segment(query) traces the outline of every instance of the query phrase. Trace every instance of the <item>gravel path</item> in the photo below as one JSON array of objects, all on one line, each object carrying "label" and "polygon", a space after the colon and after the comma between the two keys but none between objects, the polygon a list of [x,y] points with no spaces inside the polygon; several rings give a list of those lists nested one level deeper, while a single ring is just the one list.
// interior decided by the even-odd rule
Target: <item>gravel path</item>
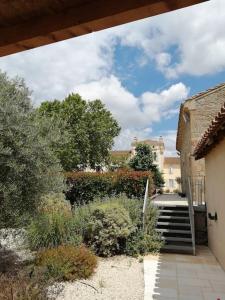
[{"label": "gravel path", "polygon": [[122,256],[116,256],[116,257],[104,259],[99,259],[99,263],[96,272],[91,279],[87,280],[82,280],[77,282],[71,283],[67,283],[63,284],[64,289],[58,296],[56,299],[59,300],[104,300],[144,300],[144,287],[143,264],[136,259],[128,257]]}]

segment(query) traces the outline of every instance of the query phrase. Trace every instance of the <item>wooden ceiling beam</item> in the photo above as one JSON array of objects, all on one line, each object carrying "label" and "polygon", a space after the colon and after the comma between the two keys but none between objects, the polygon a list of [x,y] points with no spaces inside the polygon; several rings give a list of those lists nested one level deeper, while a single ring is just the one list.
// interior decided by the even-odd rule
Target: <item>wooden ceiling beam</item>
[{"label": "wooden ceiling beam", "polygon": [[89,2],[85,2],[77,8],[76,6],[52,15],[44,16],[11,26],[0,28],[0,56],[11,54],[22,50],[21,44],[25,45],[25,49],[29,49],[69,38],[68,31],[73,32],[75,36],[84,34],[133,21],[163,13],[176,9],[182,8],[209,0],[122,0],[108,0],[107,2],[104,0],[93,0]]}]

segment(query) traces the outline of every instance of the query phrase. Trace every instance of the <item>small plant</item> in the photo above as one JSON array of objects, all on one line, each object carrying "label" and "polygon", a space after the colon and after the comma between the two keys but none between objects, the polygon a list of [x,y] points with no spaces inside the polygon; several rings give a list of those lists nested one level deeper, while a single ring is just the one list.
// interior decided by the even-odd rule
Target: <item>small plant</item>
[{"label": "small plant", "polygon": [[138,258],[139,263],[143,263],[144,260],[143,257],[139,257],[139,260]]},{"label": "small plant", "polygon": [[39,210],[39,214],[32,221],[28,227],[28,238],[30,245],[31,249],[49,248],[58,246],[64,244],[68,244],[79,245],[82,241],[82,237],[75,232],[72,214],[69,203],[64,200],[61,196],[54,195],[50,195],[43,198]]},{"label": "small plant", "polygon": [[45,275],[47,279],[52,278],[58,280],[62,280],[69,281],[67,280],[86,279],[92,275],[97,265],[97,259],[95,255],[89,250],[83,246],[76,247],[69,245],[64,246],[60,246],[56,248],[43,250],[37,254],[36,261],[36,265],[39,266],[44,267],[45,271]]},{"label": "small plant", "polygon": [[101,256],[111,256],[120,253],[124,247],[127,238],[132,231],[132,223],[128,211],[122,206],[112,201],[107,201],[103,203],[95,203],[92,208],[91,217],[87,225],[85,236],[85,240],[90,247],[95,251],[95,253]]},{"label": "small plant", "polygon": [[40,203],[38,208],[38,212],[41,213],[45,214],[46,213],[50,214],[55,213],[60,213],[66,215],[71,215],[71,206],[69,202],[70,201],[65,200],[65,198],[64,194],[60,193],[51,193],[41,197]]},{"label": "small plant", "polygon": [[4,274],[0,275],[0,299],[3,300],[42,300],[46,299],[45,290],[44,291],[44,286],[39,284],[38,282],[32,280],[28,277],[20,276],[19,274],[16,276],[11,276],[3,275]]},{"label": "small plant", "polygon": [[100,279],[99,282],[99,286],[100,288],[104,288],[106,285],[104,280],[102,279]]}]

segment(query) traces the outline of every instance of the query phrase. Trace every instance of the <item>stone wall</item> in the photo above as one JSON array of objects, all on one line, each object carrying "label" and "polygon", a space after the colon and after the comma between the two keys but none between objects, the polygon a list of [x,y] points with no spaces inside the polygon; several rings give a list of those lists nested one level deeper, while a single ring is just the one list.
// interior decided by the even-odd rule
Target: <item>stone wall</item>
[{"label": "stone wall", "polygon": [[[224,85],[193,99],[187,100],[184,104],[183,108],[182,113],[188,113],[189,117],[188,120],[186,117],[186,122],[183,121],[182,130],[182,142],[180,151],[181,153],[181,164],[182,186],[183,193],[187,193],[187,178],[191,177],[192,182],[195,182],[201,178],[205,177],[205,160],[203,159],[196,161],[192,155],[196,146],[204,132],[205,132],[216,115],[220,110],[225,101],[225,85]],[[196,198],[195,192],[192,184],[192,189],[193,197]]]}]

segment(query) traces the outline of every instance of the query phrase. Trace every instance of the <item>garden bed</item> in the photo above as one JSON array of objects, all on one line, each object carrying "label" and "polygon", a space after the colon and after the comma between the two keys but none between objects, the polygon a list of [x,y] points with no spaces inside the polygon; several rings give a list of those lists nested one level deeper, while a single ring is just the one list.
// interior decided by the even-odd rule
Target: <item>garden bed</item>
[{"label": "garden bed", "polygon": [[105,300],[107,299],[114,300],[118,299],[123,300],[142,300],[144,297],[143,263],[137,259],[125,256],[115,256],[115,257],[100,259],[95,274],[90,279],[73,282],[63,283],[63,288],[60,283],[60,289],[63,289],[61,293],[57,296],[56,300],[69,300],[73,299],[80,300]]}]

